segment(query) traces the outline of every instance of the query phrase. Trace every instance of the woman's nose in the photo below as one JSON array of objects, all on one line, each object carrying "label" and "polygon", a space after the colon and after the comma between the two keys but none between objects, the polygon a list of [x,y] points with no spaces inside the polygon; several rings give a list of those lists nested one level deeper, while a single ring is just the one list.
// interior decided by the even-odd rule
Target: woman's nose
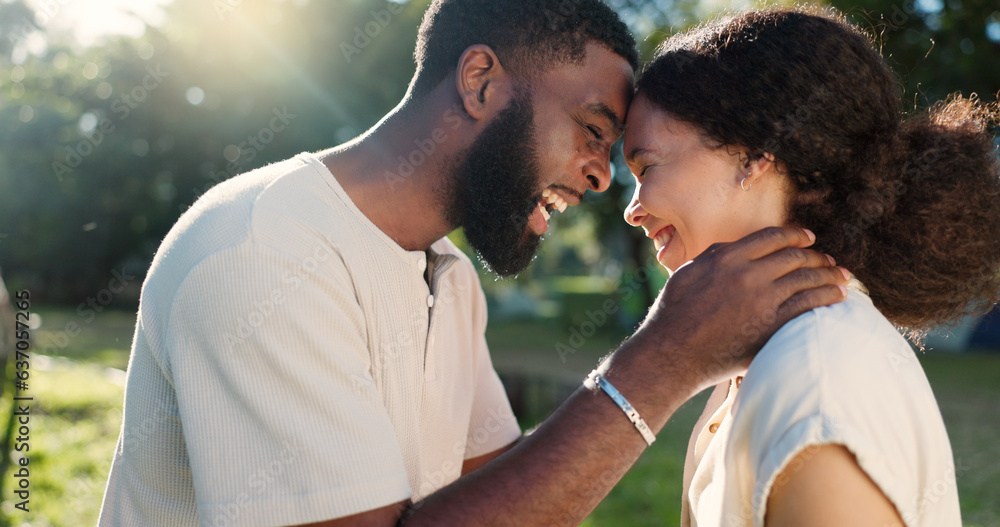
[{"label": "woman's nose", "polygon": [[643,219],[648,213],[645,210],[639,201],[640,185],[637,184],[631,201],[624,213],[624,220],[631,225],[636,227],[640,226]]}]

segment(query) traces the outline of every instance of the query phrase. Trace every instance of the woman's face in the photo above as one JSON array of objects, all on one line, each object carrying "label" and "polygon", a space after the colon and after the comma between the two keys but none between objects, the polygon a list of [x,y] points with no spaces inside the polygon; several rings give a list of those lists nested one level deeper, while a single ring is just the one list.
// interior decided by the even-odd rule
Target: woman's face
[{"label": "woman's face", "polygon": [[695,126],[676,119],[655,107],[640,93],[630,107],[625,130],[624,149],[626,160],[636,180],[635,194],[625,213],[625,221],[634,226],[641,226],[654,243],[658,262],[672,272],[701,253],[714,243],[735,241],[760,229],[786,223],[789,198],[783,176],[777,172],[775,164],[765,159],[747,165],[745,151],[735,148],[710,148]]}]

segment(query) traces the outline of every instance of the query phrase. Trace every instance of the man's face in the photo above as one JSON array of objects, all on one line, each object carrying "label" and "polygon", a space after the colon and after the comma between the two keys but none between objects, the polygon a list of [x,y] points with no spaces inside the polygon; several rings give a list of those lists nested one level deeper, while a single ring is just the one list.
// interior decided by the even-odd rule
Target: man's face
[{"label": "man's face", "polygon": [[512,276],[525,269],[535,255],[542,236],[527,228],[529,218],[538,206],[536,195],[539,186],[540,174],[533,119],[534,114],[530,94],[521,93],[491,121],[465,153],[453,176],[456,186],[452,194],[450,215],[461,214],[451,220],[463,226],[466,238],[488,268],[500,276]]},{"label": "man's face", "polygon": [[601,45],[590,44],[584,61],[580,64],[561,65],[545,73],[533,82],[530,90],[520,90],[502,111],[486,126],[455,167],[446,210],[453,223],[464,227],[466,238],[488,268],[502,277],[515,275],[525,269],[534,257],[542,237],[547,230],[549,214],[580,203],[587,188],[602,193],[610,184],[610,150],[622,132],[622,125],[633,90],[633,72],[627,61]]}]

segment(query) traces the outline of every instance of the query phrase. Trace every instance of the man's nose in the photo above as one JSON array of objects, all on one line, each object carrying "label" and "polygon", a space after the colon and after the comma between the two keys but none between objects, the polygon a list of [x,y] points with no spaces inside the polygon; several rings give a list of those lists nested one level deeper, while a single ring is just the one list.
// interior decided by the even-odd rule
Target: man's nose
[{"label": "man's nose", "polygon": [[598,193],[606,191],[610,187],[611,179],[610,156],[604,158],[595,158],[589,161],[584,167],[584,174],[588,182],[588,188],[593,191]]}]

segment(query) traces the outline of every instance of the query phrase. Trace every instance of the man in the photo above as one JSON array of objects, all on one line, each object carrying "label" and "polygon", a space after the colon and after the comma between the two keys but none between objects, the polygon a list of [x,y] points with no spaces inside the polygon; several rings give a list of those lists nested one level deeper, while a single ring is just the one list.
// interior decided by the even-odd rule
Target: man
[{"label": "man", "polygon": [[[711,251],[674,276],[638,332],[602,366],[603,379],[621,391],[643,420],[628,415],[606,394],[581,388],[530,436],[522,438],[485,348],[485,301],[471,263],[444,236],[459,226],[484,263],[499,275],[515,275],[531,261],[552,212],[578,203],[586,190],[603,191],[610,185],[610,149],[621,133],[637,64],[632,36],[613,12],[600,1],[439,0],[426,13],[417,45],[417,70],[406,98],[374,128],[352,142],[317,155],[307,154],[246,174],[216,187],[182,218],[163,242],[144,284],[126,392],[123,426],[102,510],[101,525],[494,525],[574,525],[585,517],[635,461],[651,437],[689,397],[740,369],[777,326],[810,308],[841,300],[843,277],[824,255],[802,249],[813,242],[807,231],[775,229]],[[411,163],[400,173],[400,156]]]}]

